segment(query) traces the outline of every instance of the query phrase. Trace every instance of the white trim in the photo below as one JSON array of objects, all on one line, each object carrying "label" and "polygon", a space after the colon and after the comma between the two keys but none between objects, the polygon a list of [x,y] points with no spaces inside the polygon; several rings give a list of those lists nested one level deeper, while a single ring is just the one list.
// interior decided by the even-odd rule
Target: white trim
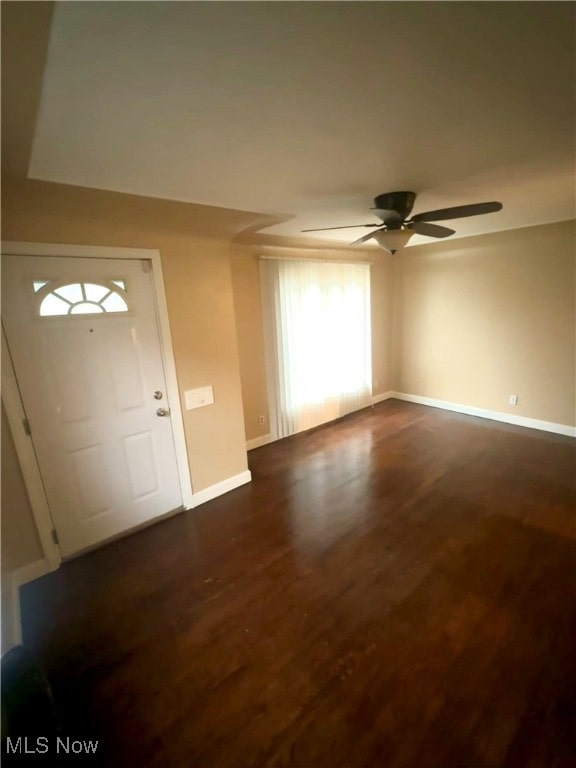
[{"label": "white trim", "polygon": [[470,406],[405,393],[393,392],[391,396],[397,399],[469,415],[538,430],[546,431],[571,437],[576,437],[576,427],[527,417]]},{"label": "white trim", "polygon": [[374,395],[372,398],[372,405],[375,405],[379,403],[389,399],[395,397],[396,393],[392,391],[388,391],[382,394]]},{"label": "white trim", "polygon": [[54,526],[31,439],[26,433],[23,427],[25,416],[16,379],[3,328],[2,329],[1,350],[2,370],[2,399],[4,403],[7,417],[14,443],[17,456],[21,469],[44,556],[50,571],[58,568],[62,560],[59,548],[52,539],[52,533]]},{"label": "white trim", "polygon": [[51,570],[44,559],[32,562],[13,571],[12,574],[13,581],[18,589],[22,586],[43,576],[50,572]]},{"label": "white trim", "polygon": [[170,406],[170,411],[176,458],[182,497],[182,503],[185,509],[193,507],[193,491],[189,466],[183,419],[181,408],[179,388],[177,378],[167,304],[162,270],[161,259],[159,251],[150,251],[153,267],[152,271],[156,298],[156,304],[159,330],[161,342],[161,351],[164,367],[167,395]]},{"label": "white trim", "polygon": [[[140,260],[146,259],[151,261],[162,358],[165,372],[167,397],[170,407],[173,435],[183,506],[188,509],[194,506],[194,501],[175,364],[163,278],[160,251],[152,249],[23,242],[2,242],[2,253],[8,255]],[[6,341],[2,332],[3,397],[10,426],[31,504],[45,558],[51,570],[57,568],[61,561],[61,553],[52,540],[53,524],[31,440],[24,432],[21,421],[25,416],[15,375],[8,352]]]},{"label": "white trim", "polygon": [[22,642],[21,618],[18,588],[13,577],[13,573],[9,572],[2,576],[2,587],[1,591],[2,611],[2,634],[6,641],[2,646],[1,651],[3,655]]},{"label": "white trim", "polygon": [[246,441],[246,450],[249,451],[268,444],[273,441],[272,435],[269,432],[268,434],[257,437],[250,440]]},{"label": "white trim", "polygon": [[79,245],[6,241],[2,241],[2,253],[7,255],[40,256],[111,259],[153,259],[154,254],[159,255],[159,251],[151,249]]},{"label": "white trim", "polygon": [[215,484],[193,494],[193,507],[196,507],[218,497],[243,485],[251,482],[251,472],[248,470],[245,471]]}]

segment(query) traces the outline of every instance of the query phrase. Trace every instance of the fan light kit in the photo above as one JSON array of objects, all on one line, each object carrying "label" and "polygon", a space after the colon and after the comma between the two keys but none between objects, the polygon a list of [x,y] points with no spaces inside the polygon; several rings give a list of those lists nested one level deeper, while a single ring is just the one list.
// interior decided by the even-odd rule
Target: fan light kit
[{"label": "fan light kit", "polygon": [[382,229],[378,230],[372,234],[373,239],[377,241],[379,245],[387,251],[393,254],[398,250],[406,245],[415,232],[407,228],[395,230],[391,229],[390,230]]},{"label": "fan light kit", "polygon": [[301,230],[305,232],[325,231],[346,228],[366,227],[376,229],[350,244],[358,245],[373,239],[388,252],[392,254],[406,245],[410,238],[415,234],[438,238],[444,238],[454,234],[455,230],[429,222],[467,217],[501,211],[502,203],[495,201],[465,205],[425,212],[409,217],[416,198],[415,192],[392,192],[379,195],[374,199],[375,207],[371,209],[382,223],[373,223]]}]

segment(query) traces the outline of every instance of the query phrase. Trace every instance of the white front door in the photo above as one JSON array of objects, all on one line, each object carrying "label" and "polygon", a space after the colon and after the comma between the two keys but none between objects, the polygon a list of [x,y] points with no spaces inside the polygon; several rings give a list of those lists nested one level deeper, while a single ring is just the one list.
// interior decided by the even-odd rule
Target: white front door
[{"label": "white front door", "polygon": [[182,498],[170,414],[167,398],[150,262],[114,259],[2,256],[2,316],[9,347],[42,478],[63,556],[68,556],[182,506]]}]

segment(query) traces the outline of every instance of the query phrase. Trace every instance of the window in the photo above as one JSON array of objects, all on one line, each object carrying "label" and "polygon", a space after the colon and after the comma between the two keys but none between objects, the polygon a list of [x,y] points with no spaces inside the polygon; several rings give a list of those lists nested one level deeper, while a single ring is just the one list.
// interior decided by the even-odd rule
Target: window
[{"label": "window", "polygon": [[100,283],[87,282],[65,283],[51,283],[39,280],[33,282],[33,288],[39,297],[39,316],[54,316],[88,314],[92,315],[108,313],[127,312],[129,308],[126,299],[126,286],[124,280],[116,280]]},{"label": "window", "polygon": [[261,262],[265,302],[265,327],[267,335],[267,362],[272,425],[278,437],[283,437],[334,419],[371,404],[371,329],[370,306],[370,269],[369,264],[266,259]]}]

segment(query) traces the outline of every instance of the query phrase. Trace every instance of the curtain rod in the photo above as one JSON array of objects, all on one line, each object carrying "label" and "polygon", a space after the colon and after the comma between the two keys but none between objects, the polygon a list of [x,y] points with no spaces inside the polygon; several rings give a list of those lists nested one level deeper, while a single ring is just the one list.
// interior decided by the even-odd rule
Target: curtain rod
[{"label": "curtain rod", "polygon": [[372,266],[374,262],[370,261],[352,260],[325,259],[317,258],[296,257],[286,256],[276,256],[260,255],[259,260],[277,260],[296,261],[320,263],[345,264],[366,264],[364,265]]}]

